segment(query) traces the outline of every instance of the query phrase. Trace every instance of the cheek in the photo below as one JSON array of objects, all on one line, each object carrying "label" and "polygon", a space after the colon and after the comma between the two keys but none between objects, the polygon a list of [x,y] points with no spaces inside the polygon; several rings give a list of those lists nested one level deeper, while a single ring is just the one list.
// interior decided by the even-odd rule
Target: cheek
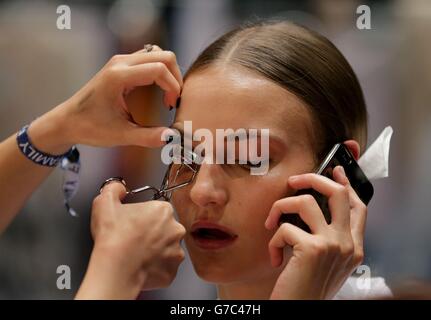
[{"label": "cheek", "polygon": [[188,192],[189,192],[188,188],[183,188],[175,191],[173,193],[170,201],[174,208],[177,213],[179,220],[179,222],[185,226],[187,226],[188,223],[191,218],[191,215],[189,214],[191,202],[189,197],[188,196]]},{"label": "cheek", "polygon": [[[231,200],[233,203],[229,210],[236,216],[236,221],[241,229],[253,242],[262,241],[262,238],[268,239],[272,236],[273,232],[268,230],[264,227],[264,223],[274,202],[286,195],[285,182],[275,175],[268,175],[261,177],[250,177],[248,183],[243,184],[234,189],[237,191],[232,196]],[[259,240],[252,239],[258,237]],[[264,243],[265,247],[268,243]]]}]

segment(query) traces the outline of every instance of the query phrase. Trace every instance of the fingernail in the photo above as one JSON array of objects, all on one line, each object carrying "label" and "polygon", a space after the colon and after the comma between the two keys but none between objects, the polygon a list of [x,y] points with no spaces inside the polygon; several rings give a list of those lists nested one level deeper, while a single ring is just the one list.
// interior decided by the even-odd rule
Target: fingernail
[{"label": "fingernail", "polygon": [[266,220],[264,225],[266,229],[271,230],[272,228],[269,224],[268,220]]},{"label": "fingernail", "polygon": [[294,181],[298,179],[298,176],[296,175],[292,175],[294,176],[290,176],[289,179],[290,181]]},{"label": "fingernail", "polygon": [[180,106],[181,101],[181,97],[178,97],[176,103],[176,108],[179,108]]},{"label": "fingernail", "polygon": [[340,170],[343,175],[346,176],[345,171],[343,166],[340,166],[341,169]]}]

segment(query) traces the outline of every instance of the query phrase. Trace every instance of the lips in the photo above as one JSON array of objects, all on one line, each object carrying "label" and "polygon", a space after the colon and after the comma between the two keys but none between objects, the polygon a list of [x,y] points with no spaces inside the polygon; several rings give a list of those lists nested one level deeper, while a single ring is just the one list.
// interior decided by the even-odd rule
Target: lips
[{"label": "lips", "polygon": [[224,248],[230,245],[236,240],[238,236],[233,231],[226,227],[218,224],[206,221],[198,221],[193,224],[191,230],[191,235],[196,245],[203,249],[219,249]]}]

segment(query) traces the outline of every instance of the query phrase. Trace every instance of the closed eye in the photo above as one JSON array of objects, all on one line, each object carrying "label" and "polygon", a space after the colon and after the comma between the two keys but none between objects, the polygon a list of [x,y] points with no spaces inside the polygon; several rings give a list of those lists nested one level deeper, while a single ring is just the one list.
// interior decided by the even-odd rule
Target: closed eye
[{"label": "closed eye", "polygon": [[[251,163],[253,162],[248,161],[244,164],[239,163],[239,161],[238,160],[238,165],[247,170],[251,169],[252,168],[260,168],[262,165],[262,161]],[[271,160],[268,160],[269,163],[271,163]]]}]

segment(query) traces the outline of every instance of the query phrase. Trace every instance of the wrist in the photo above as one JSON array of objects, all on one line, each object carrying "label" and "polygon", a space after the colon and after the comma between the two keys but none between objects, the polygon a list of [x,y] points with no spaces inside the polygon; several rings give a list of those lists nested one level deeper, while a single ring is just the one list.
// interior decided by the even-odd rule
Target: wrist
[{"label": "wrist", "polygon": [[98,248],[94,248],[90,260],[86,274],[78,293],[75,299],[136,299],[144,284],[146,278],[146,274],[144,270],[130,270],[130,268],[115,257],[116,255],[103,249]]},{"label": "wrist", "polygon": [[31,123],[28,129],[28,135],[33,145],[38,149],[46,153],[54,155],[60,155],[66,152],[75,144],[70,133],[68,118],[65,111],[65,106],[60,105],[47,113],[36,119]]}]

